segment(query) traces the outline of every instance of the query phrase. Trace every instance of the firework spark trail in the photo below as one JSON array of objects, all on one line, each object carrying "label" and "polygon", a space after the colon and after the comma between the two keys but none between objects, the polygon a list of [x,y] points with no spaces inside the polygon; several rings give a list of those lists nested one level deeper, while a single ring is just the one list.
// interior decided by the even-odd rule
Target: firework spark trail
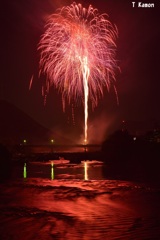
[{"label": "firework spark trail", "polygon": [[46,31],[42,36],[38,48],[40,52],[40,76],[42,73],[46,74],[46,80],[43,89],[43,95],[46,97],[52,84],[62,93],[63,105],[65,109],[65,102],[71,103],[72,100],[77,101],[81,100],[84,104],[85,126],[85,142],[87,142],[87,131],[88,109],[88,102],[90,99],[93,109],[98,103],[98,99],[103,96],[103,90],[105,86],[109,90],[111,84],[114,85],[115,79],[115,69],[118,68],[114,59],[116,46],[115,42],[117,35],[117,30],[110,22],[106,14],[99,14],[97,9],[94,9],[91,5],[87,8],[83,8],[81,4],[74,3],[69,6],[61,8],[55,13],[50,16],[46,25]]},{"label": "firework spark trail", "polygon": [[82,66],[83,66],[84,69],[82,69],[83,74],[83,78],[84,92],[84,108],[85,124],[84,139],[84,143],[87,143],[87,136],[88,124],[87,126],[88,118],[88,99],[89,93],[88,84],[88,80],[90,71],[88,65],[88,61],[87,57],[84,57]]}]

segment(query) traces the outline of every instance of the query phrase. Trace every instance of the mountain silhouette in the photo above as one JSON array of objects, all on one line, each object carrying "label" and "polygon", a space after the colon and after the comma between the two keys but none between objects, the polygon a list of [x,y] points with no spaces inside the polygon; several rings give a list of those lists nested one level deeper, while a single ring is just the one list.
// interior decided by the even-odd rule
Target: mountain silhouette
[{"label": "mountain silhouette", "polygon": [[0,121],[0,142],[13,144],[22,143],[25,138],[28,144],[40,144],[47,143],[53,134],[50,130],[44,127],[31,118],[31,117],[15,106],[8,102],[4,100],[0,100],[0,110],[1,114]]}]

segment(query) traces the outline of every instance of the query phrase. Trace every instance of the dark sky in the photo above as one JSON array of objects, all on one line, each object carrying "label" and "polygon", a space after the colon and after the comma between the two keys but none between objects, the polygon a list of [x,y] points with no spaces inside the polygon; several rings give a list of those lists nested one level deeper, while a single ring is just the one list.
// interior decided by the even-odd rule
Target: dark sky
[{"label": "dark sky", "polygon": [[[90,116],[89,121],[91,129],[103,124],[102,131],[106,129],[109,132],[120,125],[121,120],[132,121],[143,121],[152,123],[160,121],[160,95],[159,62],[160,50],[160,29],[159,25],[160,19],[160,2],[155,0],[149,1],[155,4],[154,8],[133,8],[131,0],[92,0],[90,1],[80,1],[86,6],[90,4],[99,9],[99,12],[108,14],[110,21],[116,25],[119,32],[119,36],[117,42],[117,61],[122,71],[116,75],[116,85],[119,97],[120,106],[117,106],[113,88],[109,93],[105,90],[105,95],[94,112],[90,112]],[[62,113],[61,94],[52,89],[48,95],[46,107],[44,107],[41,89],[42,80],[37,78],[38,72],[38,57],[37,47],[40,37],[44,30],[45,18],[50,14],[54,12],[56,8],[72,3],[72,1],[64,0],[3,0],[1,11],[1,38],[2,42],[1,47],[2,68],[1,73],[1,87],[0,98],[6,100],[21,109],[37,121],[47,127],[61,131],[68,131],[81,132],[83,121],[83,109],[79,107],[74,107],[74,119],[73,121],[72,107],[66,109],[66,113]],[[29,92],[29,86],[30,78],[34,74],[33,88]]]}]

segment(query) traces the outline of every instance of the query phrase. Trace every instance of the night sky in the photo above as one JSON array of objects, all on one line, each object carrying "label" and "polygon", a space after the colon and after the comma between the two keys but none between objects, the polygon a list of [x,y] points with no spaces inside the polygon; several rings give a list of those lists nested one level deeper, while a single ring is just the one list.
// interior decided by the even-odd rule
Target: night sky
[{"label": "night sky", "polygon": [[[117,26],[119,32],[119,36],[117,42],[117,51],[116,58],[121,71],[116,74],[116,86],[118,93],[120,105],[117,107],[116,98],[113,89],[108,93],[105,89],[105,95],[94,112],[89,111],[89,116],[90,132],[94,129],[98,129],[102,132],[111,132],[120,126],[121,121],[124,120],[131,123],[130,128],[135,131],[134,123],[141,122],[143,126],[149,123],[151,127],[160,121],[160,91],[159,67],[160,43],[160,29],[159,25],[160,19],[160,2],[155,0],[149,1],[155,4],[154,8],[133,8],[131,0],[92,0],[90,1],[80,1],[86,6],[90,4],[99,9],[99,13],[107,13],[109,16],[109,20]],[[42,125],[48,128],[66,133],[71,132],[75,132],[80,135],[83,131],[83,108],[74,106],[74,120],[73,117],[73,110],[71,106],[67,108],[64,114],[62,110],[61,94],[52,88],[48,96],[46,106],[44,106],[41,91],[42,79],[38,79],[38,65],[39,55],[37,51],[37,45],[44,30],[45,18],[59,7],[72,3],[74,1],[62,0],[3,0],[1,11],[1,38],[2,42],[1,49],[2,66],[1,75],[1,86],[0,98],[6,100],[22,110]],[[29,92],[29,82],[33,74],[34,78],[32,88]],[[97,137],[94,131],[92,138]]]}]

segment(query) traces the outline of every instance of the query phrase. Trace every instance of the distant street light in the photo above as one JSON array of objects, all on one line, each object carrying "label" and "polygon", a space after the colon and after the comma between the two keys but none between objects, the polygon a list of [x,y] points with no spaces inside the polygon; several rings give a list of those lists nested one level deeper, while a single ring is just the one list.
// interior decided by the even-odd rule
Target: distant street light
[{"label": "distant street light", "polygon": [[51,147],[51,151],[53,154],[53,150],[54,146],[53,148],[54,140],[55,139],[51,139],[50,141],[52,146]]},{"label": "distant street light", "polygon": [[54,143],[54,139],[51,139],[51,143],[53,144]]}]

